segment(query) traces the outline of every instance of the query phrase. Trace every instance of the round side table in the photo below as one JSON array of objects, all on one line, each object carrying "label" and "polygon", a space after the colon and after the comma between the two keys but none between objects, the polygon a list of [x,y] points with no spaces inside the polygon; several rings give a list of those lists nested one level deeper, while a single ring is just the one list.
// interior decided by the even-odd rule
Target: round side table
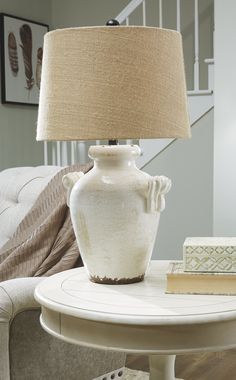
[{"label": "round side table", "polygon": [[165,294],[166,278],[165,274],[168,267],[169,261],[152,261],[144,281],[139,283],[126,285],[103,285],[90,282],[84,268],[78,268],[63,272],[48,278],[38,285],[35,292],[36,299],[42,306],[41,323],[43,328],[49,333],[63,340],[73,343],[91,347],[145,355],[149,355],[151,380],[175,380],[174,369],[175,355],[205,351],[217,351],[236,347],[236,296],[182,295]]}]

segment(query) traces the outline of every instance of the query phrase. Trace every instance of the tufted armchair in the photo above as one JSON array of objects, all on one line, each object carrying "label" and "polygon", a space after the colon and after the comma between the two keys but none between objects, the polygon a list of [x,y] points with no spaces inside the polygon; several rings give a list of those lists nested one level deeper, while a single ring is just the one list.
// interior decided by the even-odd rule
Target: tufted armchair
[{"label": "tufted armchair", "polygon": [[[32,278],[22,278],[5,281],[0,283],[0,380],[91,380],[114,369],[124,366],[125,356],[120,353],[114,353],[75,346],[67,343],[62,342],[44,332],[39,323],[40,308],[33,296],[35,287],[42,280],[42,276]],[[0,248],[4,245],[15,231],[18,225],[30,209],[45,186],[61,167],[54,166],[40,166],[35,168],[29,167],[7,169],[0,173]]]}]

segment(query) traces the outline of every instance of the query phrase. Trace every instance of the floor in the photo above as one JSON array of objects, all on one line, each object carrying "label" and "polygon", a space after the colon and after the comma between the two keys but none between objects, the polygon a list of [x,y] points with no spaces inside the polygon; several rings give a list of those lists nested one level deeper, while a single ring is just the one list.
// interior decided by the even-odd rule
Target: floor
[{"label": "floor", "polygon": [[134,370],[126,368],[122,379],[125,380],[149,380],[149,374],[147,372],[139,371]]},{"label": "floor", "polygon": [[[206,353],[191,355],[185,355],[177,356],[176,363],[176,376],[185,380],[236,380],[236,350],[229,350],[224,352],[214,353]],[[132,369],[139,369],[144,371],[148,371],[148,361],[146,357],[136,356],[132,356],[127,356],[126,366]],[[133,372],[130,372],[129,377],[127,377],[127,380],[133,380]]]}]

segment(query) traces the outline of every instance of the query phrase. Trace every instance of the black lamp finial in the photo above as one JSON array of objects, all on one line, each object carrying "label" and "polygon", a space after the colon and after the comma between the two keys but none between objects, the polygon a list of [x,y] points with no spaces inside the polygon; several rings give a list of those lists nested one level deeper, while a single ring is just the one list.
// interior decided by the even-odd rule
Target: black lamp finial
[{"label": "black lamp finial", "polygon": [[120,25],[119,21],[115,19],[111,19],[106,22],[106,26],[116,26]]}]

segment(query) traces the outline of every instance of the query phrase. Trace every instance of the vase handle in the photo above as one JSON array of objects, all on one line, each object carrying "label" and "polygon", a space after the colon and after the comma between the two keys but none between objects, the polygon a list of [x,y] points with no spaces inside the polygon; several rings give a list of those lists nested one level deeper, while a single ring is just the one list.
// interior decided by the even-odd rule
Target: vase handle
[{"label": "vase handle", "polygon": [[70,206],[69,202],[70,200],[70,196],[72,189],[74,185],[80,178],[84,176],[84,173],[82,172],[70,172],[62,177],[62,182],[64,187],[67,191],[67,204],[69,208]]},{"label": "vase handle", "polygon": [[171,180],[168,178],[164,176],[155,176],[150,178],[148,185],[147,209],[148,212],[162,212],[165,208],[165,196],[169,191],[171,187]]}]

